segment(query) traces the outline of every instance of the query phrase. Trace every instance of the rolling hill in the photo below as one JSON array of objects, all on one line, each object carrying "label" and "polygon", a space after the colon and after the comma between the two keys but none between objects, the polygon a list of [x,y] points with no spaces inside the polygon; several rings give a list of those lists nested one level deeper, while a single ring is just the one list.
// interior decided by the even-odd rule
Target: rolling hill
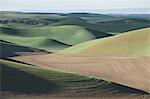
[{"label": "rolling hill", "polygon": [[144,28],[150,27],[149,21],[142,19],[126,18],[128,19],[117,20],[106,22],[99,22],[95,23],[95,28],[94,26],[92,27],[102,31],[112,34],[119,34],[121,33],[130,31],[139,29]]},{"label": "rolling hill", "polygon": [[64,50],[60,51],[61,53],[66,54],[83,55],[150,55],[150,28],[143,28],[145,29],[141,29],[124,33],[119,35],[114,36],[100,39],[94,40],[79,44]]},{"label": "rolling hill", "polygon": [[[150,25],[149,26],[149,21],[142,19],[126,18],[118,19],[109,21],[105,20],[107,21],[101,21],[101,19],[96,19],[98,20],[92,19],[91,18],[89,23],[88,20],[84,21],[80,21],[82,20],[78,18],[79,19],[71,17],[71,20],[66,18],[65,22],[64,20],[60,20],[60,21],[53,24],[50,24],[55,26],[64,25],[76,25],[81,26],[87,29],[94,30],[99,32],[103,32],[113,34],[117,34],[129,31],[138,29],[143,28],[149,27]],[[71,22],[74,20],[79,20],[77,21]]]},{"label": "rolling hill", "polygon": [[140,90],[144,91],[149,93],[149,88],[146,86],[149,86],[149,72],[147,68],[149,67],[150,62],[149,54],[150,56],[150,40],[150,36],[149,32],[150,28],[143,28],[145,29],[141,29],[133,31],[128,32],[110,37],[103,38],[95,40],[88,41],[71,47],[55,53],[51,54],[38,55],[34,55],[15,57],[12,59],[19,61],[34,65],[45,68],[50,69],[63,70],[67,72],[71,72],[73,73],[80,74],[93,77],[99,79],[101,79],[123,85]]},{"label": "rolling hill", "polygon": [[130,18],[139,19],[143,19],[149,21],[150,20],[149,15],[150,17],[150,14],[110,14],[111,16],[122,17]]},{"label": "rolling hill", "polygon": [[82,25],[86,24],[86,20],[84,20],[80,18],[72,16],[73,17],[67,17],[63,18],[59,21],[55,23],[51,24],[54,25]]},{"label": "rolling hill", "polygon": [[139,15],[135,17],[120,15],[108,15],[89,13],[67,13],[69,14],[61,13],[29,13],[0,11],[0,35],[0,58],[1,80],[1,91],[4,99],[7,99],[27,97],[27,99],[32,97],[36,99],[48,97],[49,98],[55,99],[55,97],[62,98],[77,98],[96,99],[100,97],[118,99],[138,98],[141,99],[149,97],[149,91],[150,74],[149,70],[150,62],[150,25],[147,16]]},{"label": "rolling hill", "polygon": [[[143,93],[140,91],[138,91],[134,89],[119,85],[115,84],[116,83],[108,82],[103,80],[99,80],[94,78],[83,76],[75,74],[63,72],[61,71],[49,70],[34,66],[18,63],[13,62],[5,60],[0,60],[1,68],[1,77],[2,75],[1,84],[3,85],[1,88],[2,91],[12,91],[17,93],[18,92],[22,94],[29,93],[48,94],[52,96],[76,96],[80,97],[85,96],[94,96],[92,95],[99,96],[103,94],[103,95],[119,93],[120,94],[127,94],[129,95],[135,93]],[[131,92],[130,93],[130,94],[127,93]]]},{"label": "rolling hill", "polygon": [[[63,49],[69,47],[69,46],[79,44],[79,43],[94,39],[98,37],[101,37],[110,36],[104,33],[100,33],[99,35],[95,35],[94,33],[90,32],[87,30],[79,26],[67,25],[63,25],[65,26],[50,26],[35,28],[15,28],[3,26],[1,26],[1,35],[2,33],[1,39],[6,41],[14,43],[25,46],[42,49],[44,50],[55,51]],[[28,41],[30,42],[25,42]]]}]

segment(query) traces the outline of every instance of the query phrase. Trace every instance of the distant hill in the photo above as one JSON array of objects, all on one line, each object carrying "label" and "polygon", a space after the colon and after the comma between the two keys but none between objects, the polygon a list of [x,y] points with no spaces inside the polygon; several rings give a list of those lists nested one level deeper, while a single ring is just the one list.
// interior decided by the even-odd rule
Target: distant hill
[{"label": "distant hill", "polygon": [[150,14],[149,10],[150,12],[150,8],[124,8],[122,9],[116,9],[102,10],[97,10],[97,12],[104,14]]},{"label": "distant hill", "polygon": [[[124,16],[119,16],[107,15],[91,13],[66,13],[68,14],[60,13],[31,13],[15,12],[3,11],[1,12],[0,21],[0,27],[1,33],[2,35],[1,40],[3,40],[17,44],[24,46],[36,48],[49,51],[54,51],[52,52],[58,51],[83,42],[95,39],[112,36],[112,35],[116,35],[122,33],[133,30],[150,27],[149,21],[142,19],[129,18]],[[27,40],[31,42],[30,43],[26,42]]]},{"label": "distant hill", "polygon": [[103,32],[107,33],[114,34],[125,32],[137,29],[148,27],[150,27],[149,21],[148,21],[144,19],[125,18],[121,18],[123,19],[117,18],[119,19],[103,20],[103,22],[100,18],[98,19],[90,19],[89,21],[89,19],[85,21],[80,19],[81,18],[70,17],[72,18],[65,18],[65,20],[60,20],[60,21],[53,24],[51,24],[55,26],[64,25],[76,25],[81,26],[87,29],[94,30],[98,32]]},{"label": "distant hill", "polygon": [[139,19],[150,20],[150,14],[108,14],[110,15],[120,17],[130,18]]},{"label": "distant hill", "polygon": [[84,19],[92,19],[90,18],[97,19],[95,18],[103,19],[116,18],[114,16],[101,14],[91,13],[67,13],[69,14],[64,14],[64,16],[77,17]]},{"label": "distant hill", "polygon": [[63,18],[59,21],[55,23],[51,24],[54,25],[83,25],[88,23],[84,20],[78,17],[71,16],[73,17],[67,17]]}]

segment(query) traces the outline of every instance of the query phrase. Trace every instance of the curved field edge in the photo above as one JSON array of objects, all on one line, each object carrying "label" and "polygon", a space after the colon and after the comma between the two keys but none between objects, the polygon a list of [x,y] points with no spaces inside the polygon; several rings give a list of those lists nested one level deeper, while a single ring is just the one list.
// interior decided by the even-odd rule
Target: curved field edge
[{"label": "curved field edge", "polygon": [[[119,20],[100,22],[95,22],[93,23],[86,21],[87,22],[83,21],[82,22],[78,20],[80,22],[73,21],[71,21],[75,19],[74,18],[63,20],[59,22],[57,22],[51,25],[57,26],[62,25],[68,25],[66,24],[72,25],[76,25],[86,27],[84,28],[95,30],[101,32],[106,32],[110,34],[114,34],[112,35],[118,34],[129,31],[143,28],[146,28],[150,26],[148,21],[146,20],[137,19],[131,18],[127,18]],[[97,20],[101,21],[101,19],[96,20],[99,21]],[[92,21],[94,21],[93,18]],[[75,20],[77,20],[76,18]]]},{"label": "curved field edge", "polygon": [[2,80],[1,78],[2,84],[1,91],[6,91],[22,93],[47,93],[51,95],[71,96],[83,96],[90,95],[88,96],[99,95],[100,93],[105,94],[115,94],[119,93],[124,94],[143,94],[144,92],[133,89],[119,85],[114,83],[96,79],[88,77],[70,73],[58,71],[50,70],[45,69],[34,66],[29,65],[25,64],[17,63],[5,60],[0,60],[1,71]]},{"label": "curved field edge", "polygon": [[41,52],[42,53],[52,53],[50,52],[46,52],[45,50],[32,48],[33,47],[28,47],[24,46],[9,42],[2,40],[0,40],[0,48],[1,46],[0,51],[0,58],[4,59],[10,57],[18,56],[23,54],[23,52],[25,56],[27,52],[29,54],[31,55],[32,54],[37,54]]},{"label": "curved field edge", "polygon": [[82,43],[71,47],[60,51],[60,53],[65,54],[83,55],[147,55],[145,56],[150,55],[150,28],[145,28],[141,29],[132,31],[126,32],[125,33],[113,36],[100,39],[93,40],[85,42]]},{"label": "curved field edge", "polygon": [[[47,25],[49,26],[34,28],[16,28],[1,26],[1,30],[3,35],[17,36],[20,37],[50,37],[48,38],[53,39],[66,44],[72,45],[80,43],[84,41],[85,41],[95,38],[95,36],[90,32],[84,28],[80,26],[71,25],[55,26],[51,26]],[[13,35],[12,33],[13,31]]]},{"label": "curved field edge", "polygon": [[[2,26],[0,27],[1,33],[1,39],[6,41],[14,43],[25,46],[30,47],[41,49],[48,51],[52,51],[53,52],[67,48],[72,45],[78,44],[82,42],[88,41],[89,40],[94,39],[96,38],[94,34],[93,34],[89,31],[83,28],[84,27],[69,25],[65,25],[63,26],[49,26],[34,28],[24,28],[8,27]],[[101,35],[101,33],[99,34],[102,36],[106,36],[105,33]]]},{"label": "curved field edge", "polygon": [[56,40],[51,39],[46,37],[37,37],[25,38],[21,37],[7,36],[3,36],[4,38],[5,39],[1,38],[1,39],[14,43],[22,46],[31,47],[37,49],[41,49],[47,51],[53,52],[64,49],[69,47],[70,45],[65,44]]},{"label": "curved field edge", "polygon": [[14,53],[19,52],[34,52],[34,49],[27,47],[18,45],[8,42],[1,40],[0,41],[0,48],[1,46],[0,51],[0,58],[4,58],[12,56],[13,56],[17,55]]}]

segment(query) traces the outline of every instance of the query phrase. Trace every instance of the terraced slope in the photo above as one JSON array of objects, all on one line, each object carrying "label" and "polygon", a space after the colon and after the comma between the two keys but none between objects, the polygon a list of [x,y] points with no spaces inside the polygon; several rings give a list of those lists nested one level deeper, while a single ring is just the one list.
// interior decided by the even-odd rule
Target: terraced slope
[{"label": "terraced slope", "polygon": [[64,50],[60,51],[61,53],[66,54],[83,55],[116,55],[150,55],[150,28],[145,28],[143,29],[137,30],[128,32],[118,35],[106,38],[94,40],[79,44]]},{"label": "terraced slope", "polygon": [[48,94],[51,96],[76,96],[80,97],[84,96],[88,97],[89,96],[98,96],[105,95],[109,94],[109,95],[117,93],[120,94],[127,94],[129,95],[138,93],[142,93],[142,92],[129,88],[109,82],[88,77],[74,74],[62,72],[51,70],[44,69],[37,67],[9,61],[4,60],[0,60],[1,72],[2,79],[1,80],[2,87],[1,88],[2,91],[16,92],[23,93],[29,93]]}]

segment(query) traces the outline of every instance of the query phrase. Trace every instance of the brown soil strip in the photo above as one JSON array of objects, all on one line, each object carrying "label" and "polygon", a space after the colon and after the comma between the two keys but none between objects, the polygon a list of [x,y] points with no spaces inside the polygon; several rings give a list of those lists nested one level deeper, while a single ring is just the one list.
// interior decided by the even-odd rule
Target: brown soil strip
[{"label": "brown soil strip", "polygon": [[49,69],[53,69],[57,70],[70,72],[88,76],[91,76],[96,78],[105,80],[120,84],[137,89],[147,92],[149,92],[150,90],[150,57],[146,56],[94,56],[90,57],[86,56],[76,56],[57,54],[46,54],[42,55],[35,55],[21,56],[13,58],[13,59],[27,63],[35,65],[41,67]]}]

